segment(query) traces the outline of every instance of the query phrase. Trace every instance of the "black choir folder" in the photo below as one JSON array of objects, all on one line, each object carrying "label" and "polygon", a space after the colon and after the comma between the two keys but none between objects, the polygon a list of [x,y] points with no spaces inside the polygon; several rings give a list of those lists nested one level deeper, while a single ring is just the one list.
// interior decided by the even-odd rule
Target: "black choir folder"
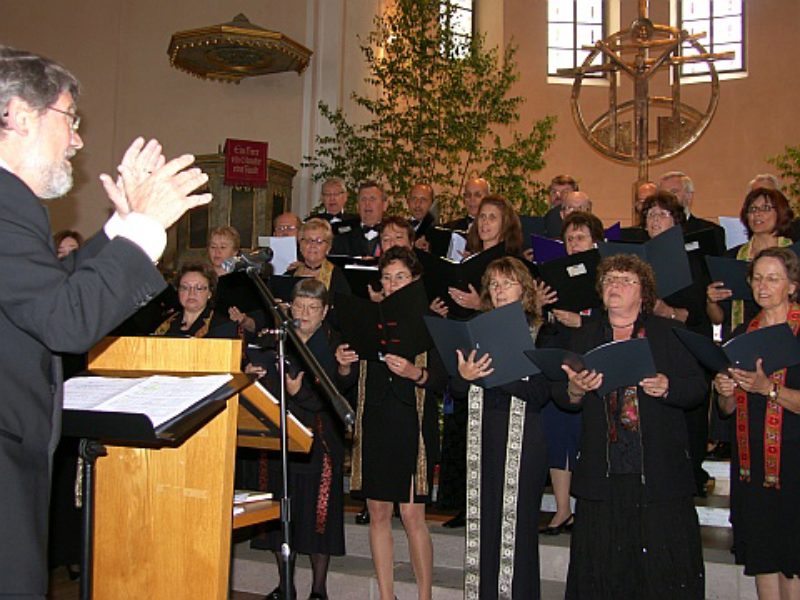
[{"label": "black choir folder", "polygon": [[342,269],[353,294],[365,299],[369,299],[368,284],[376,292],[381,289],[378,261],[372,257],[353,257],[345,255],[328,255],[328,260]]},{"label": "black choir folder", "polygon": [[524,357],[524,351],[535,348],[525,314],[520,303],[516,302],[479,315],[468,321],[458,321],[429,316],[425,316],[425,323],[449,374],[453,377],[459,377],[456,350],[460,349],[466,358],[472,350],[476,350],[476,357],[479,358],[487,353],[491,356],[494,373],[473,382],[483,387],[496,387],[538,373],[538,369]]},{"label": "black choir folder", "polygon": [[447,304],[450,316],[457,318],[466,318],[474,312],[463,308],[454,302],[448,293],[448,287],[454,287],[468,292],[470,284],[480,293],[481,288],[481,279],[487,267],[493,260],[505,256],[505,244],[501,243],[488,250],[469,256],[460,263],[419,250],[415,251],[423,268],[423,279],[428,296],[431,300],[438,297]]},{"label": "black choir folder", "polygon": [[428,302],[422,281],[416,281],[395,292],[380,302],[374,302],[354,296],[336,294],[336,308],[343,339],[358,354],[360,359],[371,360],[378,360],[386,353],[396,354],[412,361],[416,355],[429,349],[432,344],[422,317],[428,312]]},{"label": "black choir folder", "polygon": [[733,300],[742,300],[753,301],[753,297],[752,290],[747,280],[748,262],[728,257],[706,256],[705,259],[709,272],[712,281],[722,281],[725,289],[731,290]]},{"label": "black choir folder", "polygon": [[229,398],[251,384],[253,378],[242,373],[195,376],[156,375],[141,377],[141,372],[135,371],[136,377],[130,377],[131,371],[107,376],[75,377],[65,382],[62,430],[65,435],[103,440],[122,445],[130,444],[148,446],[178,445],[200,426],[223,408]]},{"label": "black choir folder", "polygon": [[595,348],[583,355],[566,350],[552,348],[528,350],[524,353],[542,372],[550,381],[563,381],[568,377],[561,367],[563,363],[576,371],[593,370],[603,374],[603,382],[597,393],[602,396],[615,389],[635,385],[644,378],[653,376],[657,373],[648,341],[645,337],[629,340],[608,342]]},{"label": "black choir folder", "polygon": [[558,293],[558,301],[549,307],[576,312],[600,306],[601,302],[596,290],[596,270],[600,260],[600,255],[596,249],[567,256],[538,265],[538,271],[541,279]]},{"label": "black choir folder", "polygon": [[680,226],[675,226],[643,244],[608,243],[602,242],[598,246],[602,258],[619,254],[635,254],[650,264],[655,272],[657,291],[660,298],[664,298],[692,284],[691,272]]},{"label": "black choir folder", "polygon": [[674,329],[675,334],[697,360],[713,373],[725,372],[730,366],[748,371],[755,371],[756,359],[763,358],[762,368],[767,376],[780,369],[800,364],[800,344],[790,328],[785,322],[739,335],[719,346],[707,337],[688,330]]}]

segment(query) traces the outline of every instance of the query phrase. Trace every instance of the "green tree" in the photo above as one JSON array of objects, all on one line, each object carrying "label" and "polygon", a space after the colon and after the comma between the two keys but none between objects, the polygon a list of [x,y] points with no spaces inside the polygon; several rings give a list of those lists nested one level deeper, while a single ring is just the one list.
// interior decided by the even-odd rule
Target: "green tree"
[{"label": "green tree", "polygon": [[320,102],[319,110],[332,126],[334,135],[317,137],[317,154],[306,158],[303,165],[312,168],[315,181],[335,176],[344,178],[351,190],[361,181],[372,178],[384,184],[390,197],[404,199],[412,184],[421,180],[436,186],[440,215],[445,219],[461,211],[460,191],[468,178],[482,175],[491,182],[493,191],[504,195],[523,213],[538,214],[546,208],[544,185],[533,177],[544,165],[544,154],[553,139],[554,116],[535,121],[527,134],[514,129],[520,122],[519,109],[525,99],[510,93],[519,76],[514,56],[517,48],[509,45],[501,56],[497,48],[485,49],[483,36],[475,35],[470,40],[455,34],[447,25],[453,15],[453,8],[437,0],[396,0],[396,10],[374,18],[374,29],[359,47],[368,66],[366,81],[377,92],[373,95],[352,94],[353,101],[369,115],[365,123],[354,123],[340,110]]},{"label": "green tree", "polygon": [[800,208],[800,146],[786,146],[784,153],[775,156],[768,159],[768,162],[776,166],[780,171],[780,176],[784,183],[783,190],[789,199],[796,214]]}]

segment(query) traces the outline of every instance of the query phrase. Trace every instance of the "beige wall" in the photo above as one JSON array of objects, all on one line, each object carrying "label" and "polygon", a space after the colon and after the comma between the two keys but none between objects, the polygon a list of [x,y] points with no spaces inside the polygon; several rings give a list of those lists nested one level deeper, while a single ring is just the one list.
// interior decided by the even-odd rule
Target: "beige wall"
[{"label": "beige wall", "polygon": [[[785,145],[800,143],[800,121],[796,116],[796,103],[800,93],[796,55],[791,54],[791,43],[800,20],[800,3],[777,0],[747,1],[749,38],[747,62],[748,78],[721,82],[720,102],[716,115],[705,135],[692,147],[674,159],[651,168],[651,179],[668,170],[683,170],[693,178],[696,186],[695,212],[702,216],[737,215],[746,185],[755,173],[771,170],[765,158],[782,151]],[[637,173],[635,168],[610,161],[592,149],[580,136],[571,116],[569,101],[572,86],[548,84],[546,80],[546,0],[505,0],[505,39],[518,43],[518,58],[522,75],[517,91],[528,98],[523,114],[523,121],[549,114],[557,115],[556,139],[547,156],[547,166],[541,175],[545,182],[558,173],[569,173],[577,177],[594,200],[595,212],[605,221],[630,219],[630,190]],[[656,21],[668,19],[668,0],[650,0],[652,14]],[[633,0],[621,0],[623,12],[621,23],[626,28],[637,5]],[[694,90],[685,89],[686,99],[697,107],[704,86],[692,86]],[[605,88],[589,89],[588,99],[601,104],[606,98]]]},{"label": "beige wall", "polygon": [[[95,175],[113,168],[130,140],[137,134],[159,137],[170,155],[184,151],[211,153],[228,137],[268,140],[272,157],[299,168],[302,155],[312,152],[314,136],[328,128],[315,114],[319,98],[352,110],[351,91],[365,92],[363,64],[356,35],[365,36],[372,27],[372,15],[391,0],[240,0],[235,6],[212,0],[85,0],[79,3],[13,0],[6,3],[0,23],[0,41],[53,56],[72,69],[83,82],[84,92],[80,105],[86,148],[76,157],[77,185],[70,198],[52,204],[54,227],[75,227],[87,233],[102,224],[106,202]],[[796,63],[789,43],[800,20],[800,2],[761,0],[748,3],[748,78],[723,82],[720,106],[708,131],[695,146],[670,162],[652,167],[652,176],[673,168],[687,171],[697,186],[696,212],[702,216],[737,213],[745,185],[754,173],[771,169],[765,158],[800,140],[800,121],[795,118],[794,103],[800,94]],[[516,91],[528,98],[522,113],[524,123],[548,114],[557,115],[556,134],[541,180],[566,172],[575,175],[594,199],[597,214],[606,221],[629,218],[630,187],[636,176],[635,168],[615,163],[598,154],[579,136],[569,111],[570,86],[546,83],[546,0],[480,0],[479,25],[489,29],[489,39],[517,43],[521,78]],[[291,73],[254,78],[235,85],[200,80],[169,67],[166,51],[172,32],[228,21],[242,11],[257,25],[281,31],[315,51],[310,68],[301,76]],[[318,187],[311,184],[308,172],[298,173],[293,204],[301,214],[317,201]],[[664,22],[668,17],[669,0],[651,0],[653,17]],[[588,89],[586,99],[598,107],[605,101],[605,88]],[[623,27],[630,21],[636,2],[621,0]],[[699,103],[705,88],[698,86],[683,93],[692,103]]]},{"label": "beige wall", "polygon": [[295,166],[299,166],[303,79],[294,72],[249,79],[238,85],[201,80],[170,67],[166,50],[173,32],[230,21],[239,11],[261,27],[281,31],[303,44],[306,24],[306,3],[277,0],[242,0],[232,3],[209,0],[85,0],[77,3],[40,0],[15,0],[5,3],[0,24],[0,39],[3,43],[35,51],[57,59],[73,71],[84,85],[79,110],[83,118],[81,132],[86,146],[75,160],[77,185],[69,197],[51,204],[54,229],[71,226],[89,234],[104,222],[107,203],[96,177],[100,172],[112,170],[135,135],[155,136],[162,142],[169,157],[182,152],[211,153],[229,137],[269,141],[271,157]]}]

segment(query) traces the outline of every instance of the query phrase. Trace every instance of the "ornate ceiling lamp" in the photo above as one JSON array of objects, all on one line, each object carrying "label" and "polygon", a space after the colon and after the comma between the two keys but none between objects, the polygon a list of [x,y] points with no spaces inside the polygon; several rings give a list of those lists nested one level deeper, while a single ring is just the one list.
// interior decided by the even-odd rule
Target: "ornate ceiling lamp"
[{"label": "ornate ceiling lamp", "polygon": [[229,22],[197,29],[178,32],[172,36],[168,51],[172,66],[201,78],[237,83],[244,78],[294,70],[300,75],[307,66],[313,52],[281,33],[268,30],[253,24],[242,13]]}]

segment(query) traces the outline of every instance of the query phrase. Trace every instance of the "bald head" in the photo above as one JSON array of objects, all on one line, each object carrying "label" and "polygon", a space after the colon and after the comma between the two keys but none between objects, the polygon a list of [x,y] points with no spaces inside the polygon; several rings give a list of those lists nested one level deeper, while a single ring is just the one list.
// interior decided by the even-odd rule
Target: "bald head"
[{"label": "bald head", "polygon": [[417,183],[411,189],[407,198],[407,204],[409,211],[413,218],[421,221],[429,211],[434,201],[434,195],[432,187],[428,184],[424,183]]},{"label": "bald head", "polygon": [[293,213],[289,212],[285,212],[275,217],[273,224],[273,235],[276,237],[297,237],[301,223],[299,217]]},{"label": "bald head", "polygon": [[570,191],[562,198],[561,209],[562,218],[567,215],[573,212],[591,212],[592,207],[592,203],[587,193],[580,191]]},{"label": "bald head", "polygon": [[481,200],[485,197],[489,195],[490,189],[488,181],[483,178],[474,178],[467,181],[464,187],[463,193],[464,205],[469,216],[476,217],[478,212]]}]

